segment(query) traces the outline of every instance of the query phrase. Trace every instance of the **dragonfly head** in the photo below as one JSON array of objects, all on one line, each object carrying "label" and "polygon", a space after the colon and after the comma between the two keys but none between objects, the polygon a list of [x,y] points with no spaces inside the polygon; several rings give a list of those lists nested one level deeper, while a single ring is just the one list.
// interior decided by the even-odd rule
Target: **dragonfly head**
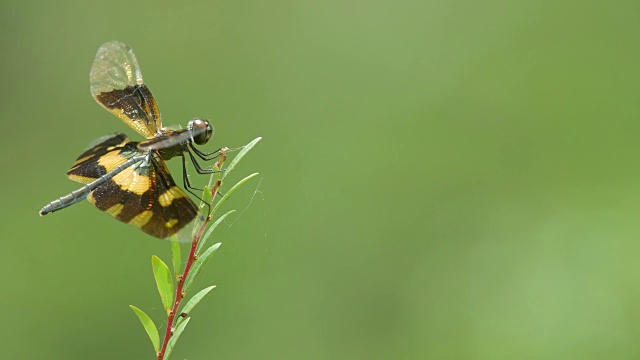
[{"label": "dragonfly head", "polygon": [[213,134],[213,129],[209,121],[197,118],[196,118],[189,121],[187,128],[191,132],[193,141],[198,145],[203,145],[209,141]]}]

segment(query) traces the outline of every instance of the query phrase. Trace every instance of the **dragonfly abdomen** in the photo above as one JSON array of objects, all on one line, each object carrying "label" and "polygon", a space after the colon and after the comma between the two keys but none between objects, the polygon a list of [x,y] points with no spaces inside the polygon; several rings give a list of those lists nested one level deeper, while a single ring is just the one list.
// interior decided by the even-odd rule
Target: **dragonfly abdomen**
[{"label": "dragonfly abdomen", "polygon": [[40,216],[63,209],[85,199],[91,192],[101,185],[102,185],[127,168],[137,162],[144,161],[148,155],[142,155],[134,156],[108,173],[86,185],[70,193],[50,202],[50,203],[44,206],[39,212]]}]

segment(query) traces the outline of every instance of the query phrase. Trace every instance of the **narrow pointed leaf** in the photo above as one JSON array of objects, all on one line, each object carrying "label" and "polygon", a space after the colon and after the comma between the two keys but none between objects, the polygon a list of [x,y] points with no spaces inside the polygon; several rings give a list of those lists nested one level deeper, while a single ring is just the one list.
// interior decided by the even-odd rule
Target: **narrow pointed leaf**
[{"label": "narrow pointed leaf", "polygon": [[213,285],[202,290],[192,297],[183,308],[177,315],[176,326],[180,325],[184,320],[188,316],[189,316],[194,307],[206,296],[209,291],[210,291],[217,286]]},{"label": "narrow pointed leaf", "polygon": [[203,236],[198,244],[196,253],[199,253],[202,248],[203,248],[207,240],[211,235],[215,229],[227,216],[236,211],[237,210],[231,210],[226,213],[218,218],[207,230],[205,234]]},{"label": "narrow pointed leaf", "polygon": [[193,309],[210,291],[216,287],[217,286],[213,285],[201,290],[189,300],[183,308],[182,307],[181,313],[186,313],[188,316]]},{"label": "narrow pointed leaf", "polygon": [[211,196],[211,187],[207,185],[205,185],[202,197],[203,201],[204,200],[201,204],[201,208],[205,207],[205,203],[211,204],[212,197]]},{"label": "narrow pointed leaf", "polygon": [[[204,189],[202,199],[204,200],[203,209],[207,208],[205,204],[212,204],[212,198],[211,189],[209,186],[205,186]],[[209,207],[208,211],[212,210]]]},{"label": "narrow pointed leaf", "polygon": [[200,203],[199,207],[200,211],[205,217],[209,214],[206,212],[212,210],[209,208],[207,208],[207,204],[212,204],[211,188],[209,185],[205,185],[202,196],[202,200]]},{"label": "narrow pointed leaf", "polygon": [[203,254],[199,255],[198,259],[194,263],[192,268],[185,282],[184,288],[186,293],[187,292],[195,279],[199,274],[217,250],[220,247],[221,243],[216,243],[207,249]]},{"label": "narrow pointed leaf", "polygon": [[174,291],[173,282],[170,271],[167,265],[158,257],[154,255],[152,258],[152,263],[153,271],[159,293],[165,310],[170,311],[172,307],[173,303],[173,299]]},{"label": "narrow pointed leaf", "polygon": [[246,154],[263,138],[259,137],[252,141],[248,144],[244,146],[242,150],[235,156],[231,162],[228,167],[226,167],[224,172],[222,175],[222,179],[229,175],[229,174]]},{"label": "narrow pointed leaf", "polygon": [[258,173],[254,173],[250,175],[241,180],[232,187],[215,205],[211,213],[215,213],[216,211],[235,191],[249,180],[254,177],[260,174]]},{"label": "narrow pointed leaf", "polygon": [[[209,186],[205,185],[202,198],[198,206],[199,211],[197,216],[190,227],[192,228],[190,242],[192,240],[201,227],[201,226],[209,214],[207,211],[211,211],[211,207],[207,208],[207,203],[211,205],[211,190]],[[211,174],[212,178],[216,174]]]},{"label": "narrow pointed leaf", "polygon": [[175,345],[175,344],[188,323],[190,319],[191,318],[186,318],[181,324],[177,326],[173,334],[169,340],[165,351],[165,355],[164,360],[168,360]]},{"label": "narrow pointed leaf", "polygon": [[174,276],[177,278],[180,273],[181,269],[181,252],[180,243],[175,235],[171,237],[172,253],[172,263],[174,272]]},{"label": "narrow pointed leaf", "polygon": [[156,354],[159,352],[159,336],[157,328],[154,323],[148,315],[140,309],[132,305],[129,305],[130,307],[138,317],[141,322],[151,341],[155,350]]}]

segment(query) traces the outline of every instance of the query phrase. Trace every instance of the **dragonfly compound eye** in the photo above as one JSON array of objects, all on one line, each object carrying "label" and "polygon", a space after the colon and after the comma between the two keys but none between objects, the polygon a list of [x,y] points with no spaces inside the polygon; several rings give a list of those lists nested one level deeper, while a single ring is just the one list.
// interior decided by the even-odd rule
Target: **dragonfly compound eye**
[{"label": "dragonfly compound eye", "polygon": [[213,133],[213,129],[209,121],[196,118],[190,121],[188,125],[188,129],[192,132],[193,136],[193,141],[198,145],[202,145],[208,142],[211,137],[212,137]]}]

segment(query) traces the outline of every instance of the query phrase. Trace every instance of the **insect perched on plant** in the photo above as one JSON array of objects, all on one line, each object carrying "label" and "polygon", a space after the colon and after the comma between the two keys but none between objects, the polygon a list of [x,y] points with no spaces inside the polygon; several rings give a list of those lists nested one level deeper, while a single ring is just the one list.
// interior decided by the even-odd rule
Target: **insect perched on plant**
[{"label": "insect perched on plant", "polygon": [[213,160],[219,152],[205,153],[193,146],[206,144],[213,134],[213,129],[208,121],[197,118],[189,121],[186,129],[172,130],[163,127],[159,110],[156,101],[144,82],[135,55],[130,47],[120,42],[112,41],[102,45],[98,50],[90,72],[90,86],[91,94],[97,102],[148,140],[138,142],[131,141],[125,134],[118,133],[102,137],[90,144],[87,150],[79,156],[67,174],[70,179],[86,185],[45,205],[40,211],[41,216],[70,206],[86,198],[94,206],[121,221],[137,227],[146,233],[157,238],[165,238],[174,234],[193,220],[198,214],[198,206],[176,185],[164,162],[179,155],[182,160],[184,188],[196,197],[186,173],[186,154],[199,174],[211,174],[213,170],[204,168],[196,161],[196,156],[205,161]]}]

